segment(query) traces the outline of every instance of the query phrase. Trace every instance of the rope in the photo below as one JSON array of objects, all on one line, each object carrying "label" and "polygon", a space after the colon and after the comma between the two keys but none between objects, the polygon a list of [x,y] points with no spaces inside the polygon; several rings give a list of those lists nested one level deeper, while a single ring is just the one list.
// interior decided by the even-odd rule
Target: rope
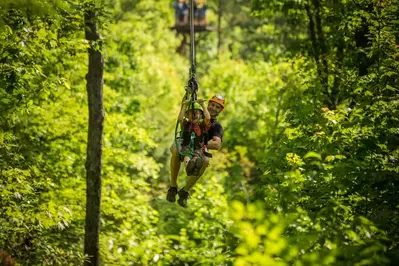
[{"label": "rope", "polygon": [[190,27],[190,61],[191,65],[190,69],[188,87],[190,89],[191,97],[192,102],[195,102],[197,99],[198,83],[196,79],[196,60],[195,45],[195,41],[194,20],[194,0],[190,0],[190,21],[189,19]]},{"label": "rope", "polygon": [[[190,60],[191,64],[190,71],[190,76],[189,83],[188,85],[191,90],[192,115],[193,114],[194,116],[194,102],[196,102],[197,98],[198,84],[196,78],[196,62],[195,45],[195,41],[194,20],[194,0],[190,0]],[[193,127],[193,122],[192,125]]]},{"label": "rope", "polygon": [[[190,98],[192,105],[192,112],[194,115],[194,102],[196,102],[197,98],[198,87],[198,83],[196,79],[196,65],[195,42],[194,19],[194,0],[190,0],[190,15],[189,19],[190,29],[190,62],[191,64],[189,72],[189,80],[186,88],[186,92],[183,99],[187,100]],[[189,147],[190,147],[189,151],[185,152],[179,151],[180,146],[178,142],[178,138],[181,139],[182,135],[183,128],[180,132],[180,136],[177,138],[178,132],[178,126],[179,122],[177,122],[175,130],[175,144],[176,148],[182,156],[192,156],[194,152],[194,148],[195,134],[192,133],[190,137],[190,143]]]}]

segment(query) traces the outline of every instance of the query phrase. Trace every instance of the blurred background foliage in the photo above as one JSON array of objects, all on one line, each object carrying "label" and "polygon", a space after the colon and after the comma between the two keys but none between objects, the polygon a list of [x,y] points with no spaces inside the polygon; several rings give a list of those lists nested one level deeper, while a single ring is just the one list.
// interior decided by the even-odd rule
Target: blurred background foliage
[{"label": "blurred background foliage", "polygon": [[[398,191],[399,182],[398,73],[399,4],[397,0],[362,0],[352,1],[232,0],[223,2],[221,45],[219,51],[217,32],[197,34],[197,64],[201,98],[208,98],[217,93],[225,95],[228,104],[219,119],[225,130],[222,149],[214,154],[211,165],[195,187],[186,210],[164,200],[169,180],[169,152],[181,99],[188,76],[188,58],[175,52],[184,37],[169,29],[174,24],[173,1],[167,0],[83,0],[14,0],[0,2],[0,250],[7,252],[20,265],[81,265],[84,259],[83,252],[85,192],[85,164],[87,133],[87,100],[85,87],[87,67],[87,43],[84,39],[83,12],[85,5],[94,2],[100,15],[105,58],[104,97],[106,114],[104,136],[102,217],[101,224],[101,256],[104,265],[397,265],[399,236]],[[208,18],[210,25],[217,26],[219,1],[209,0]],[[182,173],[179,180],[183,184],[185,177]]]}]

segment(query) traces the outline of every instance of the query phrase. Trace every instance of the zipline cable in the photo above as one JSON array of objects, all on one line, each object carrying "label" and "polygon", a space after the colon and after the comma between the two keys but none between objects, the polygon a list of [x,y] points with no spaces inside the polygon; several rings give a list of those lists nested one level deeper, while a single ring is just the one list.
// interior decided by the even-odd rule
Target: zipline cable
[{"label": "zipline cable", "polygon": [[191,71],[195,76],[195,66],[196,62],[195,47],[195,41],[194,22],[194,0],[190,0],[190,22],[189,20],[190,28],[190,55]]},{"label": "zipline cable", "polygon": [[195,41],[194,20],[194,0],[190,0],[190,18],[189,22],[190,26],[190,61],[191,65],[190,70],[189,76],[190,74],[189,82],[188,86],[191,91],[191,99],[194,103],[197,99],[198,84],[196,78],[196,62],[195,45]]},{"label": "zipline cable", "polygon": [[[196,65],[195,42],[194,19],[194,0],[190,0],[190,13],[189,17],[190,35],[190,64],[191,64],[189,72],[189,80],[186,88],[186,92],[183,98],[186,100],[191,99],[192,107],[191,105],[192,111],[192,115],[194,115],[194,102],[196,102],[197,98],[198,87],[198,83],[196,79]],[[185,156],[187,155],[192,156],[194,152],[195,133],[192,132],[190,138],[189,151],[185,153],[179,152],[181,155]],[[175,144],[178,151],[179,149],[179,144],[177,139],[177,135],[179,120],[176,125],[175,134]],[[179,138],[182,139],[182,132],[181,130]],[[195,125],[192,123],[192,127]],[[189,96],[190,93],[190,98]]]}]

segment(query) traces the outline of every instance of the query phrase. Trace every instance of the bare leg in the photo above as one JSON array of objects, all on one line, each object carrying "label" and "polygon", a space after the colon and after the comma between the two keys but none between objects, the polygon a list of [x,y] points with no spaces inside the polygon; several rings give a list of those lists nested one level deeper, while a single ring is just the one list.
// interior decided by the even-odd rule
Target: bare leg
[{"label": "bare leg", "polygon": [[190,157],[189,156],[185,156],[184,159],[184,167],[187,168],[187,165],[190,160]]},{"label": "bare leg", "polygon": [[173,186],[177,187],[177,181],[178,175],[180,168],[180,155],[178,151],[177,150],[175,145],[172,145],[172,154],[170,162],[171,173],[170,180],[170,185]]},{"label": "bare leg", "polygon": [[198,181],[199,177],[200,176],[189,176],[186,184],[183,189],[188,192],[189,192],[189,191],[195,184]]}]

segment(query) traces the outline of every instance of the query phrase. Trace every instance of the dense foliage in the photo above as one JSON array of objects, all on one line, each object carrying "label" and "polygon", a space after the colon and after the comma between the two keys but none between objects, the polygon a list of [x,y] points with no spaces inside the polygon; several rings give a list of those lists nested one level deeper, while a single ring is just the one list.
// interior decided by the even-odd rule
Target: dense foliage
[{"label": "dense foliage", "polygon": [[[171,1],[140,0],[98,1],[53,0],[39,1],[18,0],[0,2],[0,264],[35,265],[82,265],[85,258],[83,252],[85,201],[85,168],[88,118],[86,84],[88,42],[84,40],[84,11],[88,4],[95,4],[99,15],[105,61],[104,90],[105,113],[101,226],[101,256],[103,265],[396,265],[399,260],[399,198],[398,193],[399,179],[399,0],[313,1],[272,0],[228,1],[222,7],[222,46],[218,53],[216,32],[198,34],[197,59],[201,98],[207,98],[216,93],[226,95],[227,105],[219,120],[225,128],[222,150],[213,153],[211,165],[194,188],[187,209],[165,201],[169,175],[170,148],[180,103],[188,75],[189,60],[175,52],[183,37],[170,30],[174,21]],[[208,22],[215,27],[218,20],[218,1],[209,1]],[[184,184],[185,178],[182,170],[178,183]]]}]

